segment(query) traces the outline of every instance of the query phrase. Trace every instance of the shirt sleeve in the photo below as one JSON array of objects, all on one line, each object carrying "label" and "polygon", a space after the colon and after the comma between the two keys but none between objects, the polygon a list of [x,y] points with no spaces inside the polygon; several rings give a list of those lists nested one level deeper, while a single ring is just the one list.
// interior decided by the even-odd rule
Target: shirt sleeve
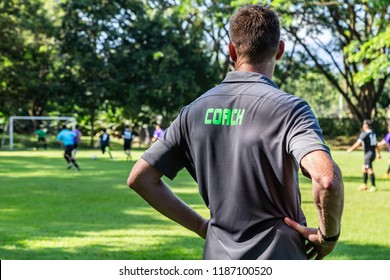
[{"label": "shirt sleeve", "polygon": [[367,133],[365,132],[361,132],[359,136],[358,140],[364,141],[365,137],[366,139]]},{"label": "shirt sleeve", "polygon": [[390,133],[387,133],[385,137],[385,141],[390,144]]},{"label": "shirt sleeve", "polygon": [[322,131],[317,120],[310,107],[306,102],[302,101],[296,106],[294,108],[291,113],[291,117],[289,119],[289,131],[287,135],[287,152],[293,155],[299,164],[304,156],[313,151],[320,150],[330,153],[330,149],[325,143],[322,133]]},{"label": "shirt sleeve", "polygon": [[151,165],[160,170],[166,176],[171,180],[176,177],[177,173],[184,168],[185,164],[183,159],[184,153],[182,147],[182,143],[184,139],[182,135],[180,120],[181,120],[181,113],[174,121],[171,125],[165,132],[161,138],[160,138],[147,150],[145,152],[142,156],[143,159]]}]

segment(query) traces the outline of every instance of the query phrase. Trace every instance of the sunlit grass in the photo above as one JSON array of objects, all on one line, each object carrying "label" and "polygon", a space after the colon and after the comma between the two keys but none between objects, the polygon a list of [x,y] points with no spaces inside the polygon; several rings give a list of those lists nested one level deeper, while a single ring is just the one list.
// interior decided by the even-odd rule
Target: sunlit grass
[{"label": "sunlit grass", "polygon": [[[126,180],[133,163],[127,162],[125,156],[120,149],[112,151],[116,160],[112,161],[98,150],[80,150],[77,157],[82,171],[68,170],[60,149],[44,151],[0,151],[0,259],[187,259],[201,259],[204,241],[195,234],[170,221],[159,214],[126,186]],[[387,156],[384,152],[384,160],[374,162],[379,192],[373,193],[356,191],[361,182],[360,166],[363,160],[363,152],[357,151],[348,155],[343,151],[335,151],[332,155],[342,169],[345,183],[345,208],[340,241],[335,251],[328,259],[390,259],[390,223],[388,218],[390,211],[390,181],[379,178],[387,169]],[[198,193],[197,185],[186,171],[182,171],[174,181],[166,180],[175,193],[204,216],[208,217],[208,211]],[[310,226],[318,227],[317,217],[312,200],[311,183],[308,179],[301,177],[302,206]],[[133,159],[139,158],[143,151],[136,148],[133,152]],[[92,159],[97,154],[97,160]]]}]

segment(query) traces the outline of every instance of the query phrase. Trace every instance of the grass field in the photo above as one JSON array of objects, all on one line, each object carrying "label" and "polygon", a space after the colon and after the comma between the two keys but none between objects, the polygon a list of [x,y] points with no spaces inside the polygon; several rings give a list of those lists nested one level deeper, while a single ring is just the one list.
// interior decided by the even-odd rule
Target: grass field
[{"label": "grass field", "polygon": [[[132,191],[127,188],[126,182],[132,163],[125,161],[125,155],[119,150],[113,150],[114,161],[109,160],[108,156],[102,156],[98,150],[80,150],[78,154],[78,162],[83,171],[66,170],[66,164],[61,150],[54,149],[46,151],[0,151],[0,259],[69,259],[106,260],[137,259],[201,259],[203,244],[203,240],[160,215],[152,209]],[[380,179],[387,167],[388,155],[384,152],[384,160],[373,163],[377,176],[378,191],[374,193],[356,191],[361,181],[360,168],[363,156],[361,150],[348,155],[343,151],[334,151],[333,155],[343,171],[345,186],[345,208],[342,225],[342,234],[335,252],[327,259],[366,260],[390,260],[390,180]],[[209,214],[197,192],[197,187],[187,172],[183,171],[173,182],[167,180],[177,195],[205,216]],[[315,210],[312,202],[310,181],[301,177],[302,205],[310,226],[314,227],[318,226]],[[142,154],[142,150],[133,150],[133,156],[136,160]],[[91,158],[96,154],[97,160]]]}]

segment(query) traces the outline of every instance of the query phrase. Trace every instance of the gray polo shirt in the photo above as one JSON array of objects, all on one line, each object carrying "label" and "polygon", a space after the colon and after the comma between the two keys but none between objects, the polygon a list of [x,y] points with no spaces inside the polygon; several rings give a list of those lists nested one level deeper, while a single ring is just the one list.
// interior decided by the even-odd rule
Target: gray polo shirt
[{"label": "gray polo shirt", "polygon": [[298,179],[299,163],[305,155],[315,150],[330,151],[325,144],[319,125],[308,104],[301,99],[283,92],[268,78],[258,73],[233,71],[229,73],[222,83],[204,94],[183,109],[166,132],[163,138],[156,142],[143,154],[142,158],[165,174],[168,178],[173,179],[184,166],[198,184],[200,193],[205,203],[210,210],[210,220],[203,257],[205,259],[306,259],[304,241],[297,232],[285,225],[282,219],[287,216],[305,225],[305,218],[300,206],[301,202]]}]

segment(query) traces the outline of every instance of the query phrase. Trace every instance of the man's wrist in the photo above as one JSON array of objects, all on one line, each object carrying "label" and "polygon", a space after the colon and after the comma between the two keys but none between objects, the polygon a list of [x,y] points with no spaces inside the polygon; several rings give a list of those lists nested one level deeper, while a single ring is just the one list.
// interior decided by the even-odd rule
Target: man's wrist
[{"label": "man's wrist", "polygon": [[327,236],[323,234],[320,228],[318,228],[318,230],[322,238],[325,242],[337,242],[339,238],[340,234],[340,232],[337,234],[333,236]]}]

